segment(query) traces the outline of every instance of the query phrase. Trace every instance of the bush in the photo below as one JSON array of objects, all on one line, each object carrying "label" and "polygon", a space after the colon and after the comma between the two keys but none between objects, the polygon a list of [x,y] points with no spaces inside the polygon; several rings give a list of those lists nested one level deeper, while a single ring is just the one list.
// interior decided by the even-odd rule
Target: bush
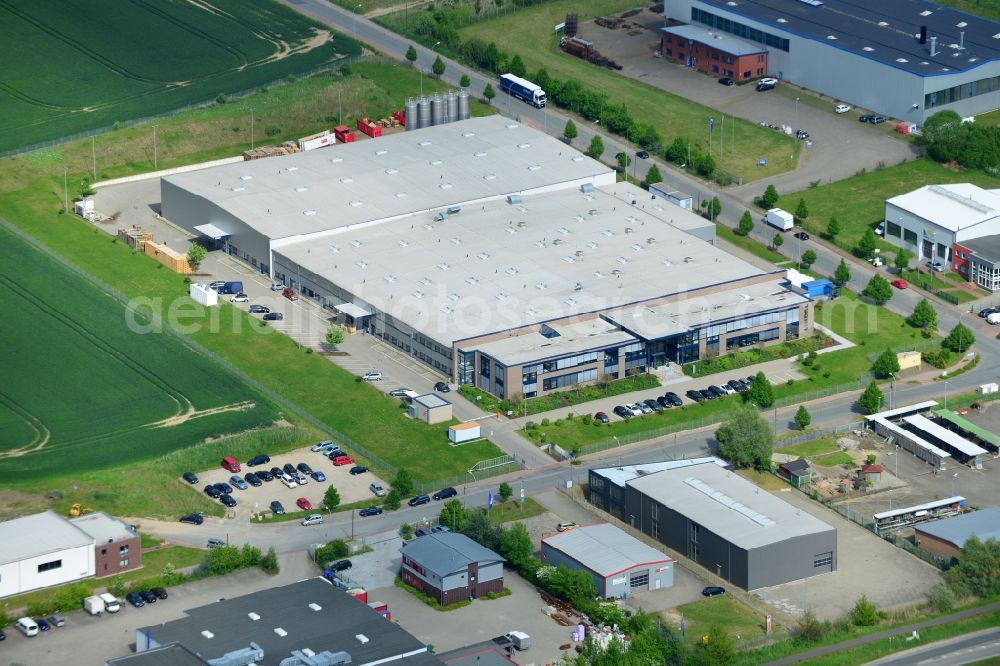
[{"label": "bush", "polygon": [[93,594],[91,586],[82,582],[78,582],[60,589],[55,596],[55,605],[59,611],[72,611],[81,608],[84,600]]},{"label": "bush", "polygon": [[244,544],[241,549],[242,567],[247,568],[260,564],[262,559],[262,555],[259,548],[250,544]]},{"label": "bush", "polygon": [[950,612],[954,607],[957,600],[954,590],[948,585],[944,583],[939,583],[932,588],[929,599],[931,605],[939,612]]},{"label": "bush", "polygon": [[400,528],[400,533],[401,537],[405,540],[409,540],[413,538],[414,533],[414,529],[412,525],[408,523],[403,523]]},{"label": "bush", "polygon": [[384,509],[391,511],[399,509],[401,502],[401,498],[400,493],[395,489],[391,489],[387,495],[383,503]]},{"label": "bush", "polygon": [[330,562],[345,558],[349,553],[349,548],[346,542],[340,539],[335,539],[316,549],[315,558],[316,562],[322,566]]},{"label": "bush", "polygon": [[829,623],[824,623],[818,620],[814,614],[810,611],[806,611],[801,619],[799,632],[796,637],[799,641],[806,643],[816,643],[822,640],[826,635],[830,628]]},{"label": "bush", "polygon": [[277,555],[274,547],[272,545],[268,550],[266,555],[261,560],[260,565],[265,572],[271,575],[276,575],[279,571],[279,565]]},{"label": "bush", "polygon": [[875,604],[868,600],[866,596],[862,595],[856,602],[849,614],[851,623],[859,627],[875,626],[880,621],[879,613]]}]

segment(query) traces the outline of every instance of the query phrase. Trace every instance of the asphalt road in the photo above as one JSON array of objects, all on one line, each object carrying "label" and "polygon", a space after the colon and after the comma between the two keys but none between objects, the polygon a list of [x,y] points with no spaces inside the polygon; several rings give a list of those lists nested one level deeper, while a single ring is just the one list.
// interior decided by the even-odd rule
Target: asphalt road
[{"label": "asphalt road", "polygon": [[919,664],[927,666],[959,666],[993,657],[1000,656],[1000,628],[994,628],[946,641],[938,642],[889,657],[870,662],[868,666],[904,666],[910,664]]}]

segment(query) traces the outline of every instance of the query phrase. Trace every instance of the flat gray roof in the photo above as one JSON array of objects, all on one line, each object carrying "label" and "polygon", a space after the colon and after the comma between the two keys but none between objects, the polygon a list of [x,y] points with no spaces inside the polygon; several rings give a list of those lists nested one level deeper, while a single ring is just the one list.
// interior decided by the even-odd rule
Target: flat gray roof
[{"label": "flat gray roof", "polygon": [[340,228],[345,229],[376,221],[541,187],[547,185],[611,174],[611,169],[543,133],[499,116],[494,115],[289,155],[235,163],[168,176],[161,179],[212,202],[273,241]]},{"label": "flat gray roof", "polygon": [[681,514],[737,546],[749,550],[781,542],[795,537],[834,531],[834,527],[780,499],[733,472],[710,463],[695,466],[662,471],[629,481],[628,484],[648,497]]},{"label": "flat gray roof", "polygon": [[615,526],[605,523],[578,527],[543,538],[542,542],[560,551],[600,576],[608,577],[638,566],[672,562],[671,558],[664,553],[649,546]]},{"label": "flat gray roof", "polygon": [[729,462],[714,456],[700,458],[631,465],[616,467],[595,469],[591,470],[619,487],[624,487],[628,481],[637,478],[665,470],[687,467],[708,463],[712,463],[726,469],[730,466]]},{"label": "flat gray roof", "polygon": [[0,522],[0,564],[5,564],[81,546],[94,545],[94,538],[52,510],[41,513]]},{"label": "flat gray roof", "polygon": [[970,250],[979,258],[985,261],[995,264],[1000,263],[1000,235],[989,235],[970,240],[964,240],[959,243]]},{"label": "flat gray roof", "polygon": [[414,401],[428,408],[435,408],[447,406],[451,404],[449,401],[434,393],[428,393],[413,398]]},{"label": "flat gray roof", "polygon": [[887,199],[888,203],[954,232],[988,221],[1000,219],[1000,193],[996,190],[987,190],[971,183],[956,183],[924,186],[913,191]]},{"label": "flat gray roof", "polygon": [[971,536],[976,535],[982,542],[991,538],[1000,539],[1000,508],[990,508],[936,521],[924,523],[915,526],[916,530],[952,543],[960,549]]},{"label": "flat gray roof", "polygon": [[520,365],[530,361],[542,360],[548,357],[564,356],[600,348],[625,344],[638,341],[635,337],[599,317],[566,325],[555,324],[546,328],[559,336],[544,335],[541,331],[529,332],[475,346],[478,350],[505,366]]},{"label": "flat gray roof", "polygon": [[725,32],[716,31],[696,24],[686,24],[660,28],[661,32],[678,36],[705,44],[725,53],[739,56],[765,53],[767,49],[762,44],[748,41]]},{"label": "flat gray roof", "polygon": [[401,553],[442,578],[464,569],[471,563],[485,563],[506,562],[505,558],[479,544],[463,534],[449,532],[428,534],[404,543],[400,549]]},{"label": "flat gray roof", "polygon": [[121,541],[137,537],[136,532],[127,524],[102,512],[95,512],[70,519],[71,523],[95,539],[96,544]]},{"label": "flat gray roof", "polygon": [[460,213],[437,222],[429,212],[356,230],[343,228],[338,234],[275,248],[275,254],[352,293],[357,304],[383,311],[443,344],[532,324],[609,309],[761,274],[762,270],[679,228],[696,214],[664,201],[634,198],[632,189],[610,185],[585,193],[578,188],[526,196],[519,205],[500,200],[464,207]]},{"label": "flat gray roof", "polygon": [[[788,308],[810,301],[808,297],[792,291],[783,285],[785,278],[783,272],[781,277],[776,276],[774,281],[745,286],[701,296],[695,296],[669,303],[649,306],[639,305],[606,314],[607,318],[640,337],[651,340],[682,333],[701,327],[709,323],[734,319],[781,308]],[[727,272],[721,266],[712,275],[717,277],[716,283],[725,282]],[[698,270],[698,266],[691,266],[692,270]]]},{"label": "flat gray roof", "polygon": [[107,666],[206,666],[208,662],[195,654],[180,643],[173,643],[154,649],[127,655],[106,661]]},{"label": "flat gray roof", "polygon": [[947,429],[919,414],[903,417],[904,421],[937,439],[944,442],[964,454],[970,456],[979,456],[988,454],[986,450],[967,440],[962,436]]}]

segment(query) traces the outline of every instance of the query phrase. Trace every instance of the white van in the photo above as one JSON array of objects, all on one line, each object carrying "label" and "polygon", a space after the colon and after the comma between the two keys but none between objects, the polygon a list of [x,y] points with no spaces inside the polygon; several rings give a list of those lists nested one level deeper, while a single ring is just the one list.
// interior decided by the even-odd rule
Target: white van
[{"label": "white van", "polygon": [[287,475],[282,475],[281,480],[282,484],[289,489],[297,487],[297,482]]},{"label": "white van", "polygon": [[319,514],[312,514],[307,516],[301,521],[301,525],[305,526],[318,525],[323,523],[323,516]]},{"label": "white van", "polygon": [[119,600],[112,594],[106,592],[99,595],[102,600],[105,604],[105,609],[110,613],[115,613],[119,611],[121,607]]},{"label": "white van", "polygon": [[16,627],[27,637],[35,637],[39,632],[39,628],[36,622],[30,618],[24,617],[16,621]]}]

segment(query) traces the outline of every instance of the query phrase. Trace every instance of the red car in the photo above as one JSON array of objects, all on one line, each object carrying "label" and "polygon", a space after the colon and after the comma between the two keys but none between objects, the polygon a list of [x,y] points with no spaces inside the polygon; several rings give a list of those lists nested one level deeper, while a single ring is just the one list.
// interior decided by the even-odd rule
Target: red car
[{"label": "red car", "polygon": [[299,508],[303,510],[312,510],[313,506],[305,497],[301,497],[297,499],[296,503]]},{"label": "red car", "polygon": [[230,456],[225,456],[221,462],[221,466],[228,471],[233,472],[241,472],[241,467],[238,461],[234,458]]},{"label": "red car", "polygon": [[903,279],[896,279],[891,281],[891,285],[899,289],[907,289],[908,285],[907,281]]},{"label": "red car", "polygon": [[354,458],[350,456],[346,455],[340,455],[333,458],[333,466],[342,466],[352,464],[354,463]]},{"label": "red car", "polygon": [[291,301],[295,301],[299,299],[298,295],[291,287],[283,289],[283,296]]}]

